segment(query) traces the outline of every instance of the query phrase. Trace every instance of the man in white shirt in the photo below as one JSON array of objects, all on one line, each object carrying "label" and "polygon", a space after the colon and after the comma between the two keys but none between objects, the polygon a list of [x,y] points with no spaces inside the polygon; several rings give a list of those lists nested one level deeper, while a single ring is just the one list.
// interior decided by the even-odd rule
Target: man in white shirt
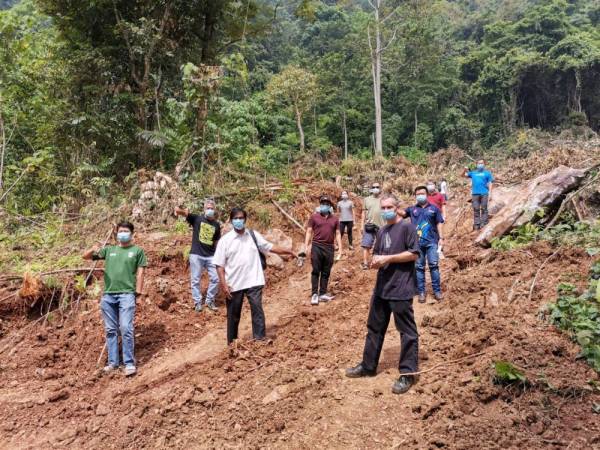
[{"label": "man in white shirt", "polygon": [[265,338],[265,318],[262,303],[262,291],[265,281],[263,270],[263,262],[260,253],[265,255],[269,252],[296,257],[295,253],[291,250],[275,246],[264,239],[260,233],[246,228],[247,214],[245,210],[236,207],[231,210],[230,217],[233,229],[220,238],[214,257],[214,263],[217,267],[221,288],[227,299],[227,339],[229,344],[237,338],[244,294],[248,299],[251,308],[252,328],[254,339],[260,340]]}]

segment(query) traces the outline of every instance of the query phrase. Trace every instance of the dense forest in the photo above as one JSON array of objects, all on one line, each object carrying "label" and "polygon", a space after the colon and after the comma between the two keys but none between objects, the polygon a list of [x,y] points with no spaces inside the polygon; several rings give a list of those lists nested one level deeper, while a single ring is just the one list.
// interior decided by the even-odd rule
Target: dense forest
[{"label": "dense forest", "polygon": [[106,196],[138,168],[167,170],[180,179],[202,181],[203,175],[227,165],[233,171],[278,175],[294,162],[316,158],[364,158],[402,154],[416,161],[439,148],[455,145],[476,156],[492,149],[504,149],[519,130],[536,129],[550,133],[576,129],[585,134],[600,131],[600,3],[586,0],[411,0],[405,1],[385,0],[177,0],[173,1],[83,0],[23,0],[0,2],[0,207],[27,215],[45,211],[64,203],[76,205],[93,196]]}]

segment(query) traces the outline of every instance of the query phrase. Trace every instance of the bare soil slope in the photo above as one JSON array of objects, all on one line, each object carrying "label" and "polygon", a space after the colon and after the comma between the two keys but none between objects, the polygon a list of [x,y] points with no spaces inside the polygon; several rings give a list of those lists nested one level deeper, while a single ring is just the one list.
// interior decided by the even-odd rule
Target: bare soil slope
[{"label": "bare soil slope", "polygon": [[[399,337],[390,325],[377,378],[353,380],[343,377],[343,369],[360,361],[374,272],[359,270],[359,251],[351,252],[333,268],[332,289],[337,296],[333,302],[312,307],[308,304],[310,268],[288,262],[282,271],[268,270],[269,280],[264,299],[269,341],[250,341],[249,309],[244,306],[242,339],[230,349],[225,346],[225,312],[194,314],[189,296],[187,267],[180,253],[188,242],[165,235],[141,235],[140,244],[147,250],[152,264],[148,275],[150,296],[139,302],[136,323],[136,348],[140,374],[128,380],[120,374],[100,376],[96,363],[103,362],[103,330],[96,299],[83,300],[76,312],[42,325],[15,300],[0,303],[1,332],[0,345],[0,447],[5,448],[239,448],[600,448],[600,419],[592,410],[600,395],[589,382],[599,376],[577,357],[578,349],[568,338],[539,318],[540,307],[555,298],[555,286],[566,279],[582,284],[592,260],[583,251],[563,250],[546,264],[530,297],[529,287],[539,267],[554,250],[542,242],[510,253],[474,248],[462,206],[451,204],[451,237],[442,266],[445,300],[441,303],[415,304],[420,336],[421,375],[418,384],[405,396],[392,395],[390,387],[397,374]],[[499,359],[508,360],[524,370],[531,384],[524,388],[494,385],[492,362]],[[0,296],[10,292],[6,285]]]}]

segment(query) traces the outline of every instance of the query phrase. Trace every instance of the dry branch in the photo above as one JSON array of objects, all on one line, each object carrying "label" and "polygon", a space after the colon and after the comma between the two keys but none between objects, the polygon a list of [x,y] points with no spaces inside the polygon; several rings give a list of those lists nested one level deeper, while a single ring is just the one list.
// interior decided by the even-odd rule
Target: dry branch
[{"label": "dry branch", "polygon": [[484,355],[487,351],[483,351],[475,354],[473,354],[453,360],[440,363],[428,369],[416,372],[407,373],[403,373],[400,375],[411,376],[418,375],[434,371],[442,367],[469,359]]},{"label": "dry branch", "polygon": [[304,227],[294,218],[283,209],[275,200],[271,200],[271,201],[285,217],[298,227],[300,229],[304,232],[306,231]]},{"label": "dry branch", "polygon": [[561,249],[560,246],[557,250],[545,259],[538,269],[533,279],[532,283],[530,287],[528,298],[528,301],[530,301],[532,296],[533,290],[535,286],[538,276],[543,268],[544,268],[545,264],[558,253]]}]

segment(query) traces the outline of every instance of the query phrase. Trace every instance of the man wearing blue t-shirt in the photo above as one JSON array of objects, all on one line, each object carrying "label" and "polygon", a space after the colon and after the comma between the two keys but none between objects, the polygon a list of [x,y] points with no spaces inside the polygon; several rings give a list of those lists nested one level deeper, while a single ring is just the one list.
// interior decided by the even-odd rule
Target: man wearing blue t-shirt
[{"label": "man wearing blue t-shirt", "polygon": [[412,223],[416,228],[419,241],[419,257],[415,265],[418,291],[420,303],[425,303],[426,295],[425,266],[429,266],[432,287],[436,301],[442,301],[441,284],[441,279],[439,267],[438,243],[443,240],[442,225],[445,222],[441,212],[435,205],[429,203],[427,196],[427,188],[424,186],[418,186],[414,191],[416,199],[416,205],[408,208],[400,214],[410,218]]},{"label": "man wearing blue t-shirt", "polygon": [[471,171],[468,167],[464,168],[463,176],[471,179],[472,185],[472,205],[474,212],[474,221],[473,230],[478,230],[484,227],[488,222],[488,200],[491,195],[492,191],[493,176],[491,172],[485,169],[485,161],[481,159],[477,161],[476,170]]}]

